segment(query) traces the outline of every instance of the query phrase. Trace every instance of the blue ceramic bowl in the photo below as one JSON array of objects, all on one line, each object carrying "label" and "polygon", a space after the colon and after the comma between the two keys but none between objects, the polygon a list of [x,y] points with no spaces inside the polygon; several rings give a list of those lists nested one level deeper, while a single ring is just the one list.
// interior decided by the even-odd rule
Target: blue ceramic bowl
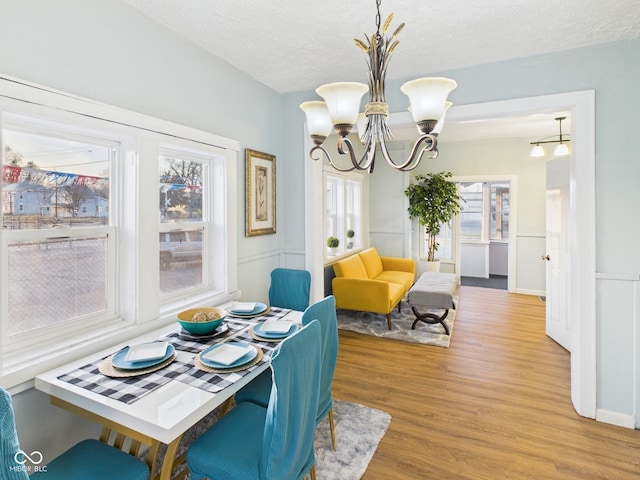
[{"label": "blue ceramic bowl", "polygon": [[[178,321],[184,330],[194,335],[205,335],[210,334],[216,330],[223,322],[227,313],[224,309],[212,307],[196,307],[180,312],[177,316]],[[215,314],[219,318],[207,321],[192,321],[194,315],[199,312],[203,312],[208,315]]]}]

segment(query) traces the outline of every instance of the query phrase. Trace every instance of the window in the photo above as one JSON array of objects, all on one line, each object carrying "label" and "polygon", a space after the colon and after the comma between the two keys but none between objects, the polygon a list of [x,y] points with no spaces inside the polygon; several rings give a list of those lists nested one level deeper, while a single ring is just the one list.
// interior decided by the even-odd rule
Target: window
[{"label": "window", "polygon": [[[507,240],[509,236],[509,218],[510,186],[509,182],[458,182],[460,196],[462,200],[462,208],[459,214],[459,232],[460,240],[467,242],[483,242]],[[454,247],[455,243],[452,228],[448,225],[443,225],[437,241],[439,245],[438,250],[438,258],[449,260],[454,260]],[[426,237],[424,237],[424,247],[423,256],[427,255]]]},{"label": "window", "polygon": [[479,241],[483,240],[484,208],[485,203],[484,196],[484,184],[481,182],[473,182],[469,183],[459,183],[460,196],[463,201],[463,207],[459,215],[460,221],[460,238],[463,240],[474,240]]},{"label": "window", "polygon": [[160,156],[160,178],[159,189],[160,211],[160,292],[164,295],[183,290],[206,286],[207,280],[202,272],[210,270],[205,268],[204,261],[208,256],[207,242],[203,242],[203,234],[210,229],[207,213],[203,210],[204,198],[209,189],[206,174],[209,170],[208,160],[207,156],[188,155],[184,152],[162,150]]},{"label": "window", "polygon": [[336,237],[339,242],[338,247],[333,250],[327,249],[327,257],[343,254],[353,248],[359,248],[362,244],[362,175],[353,173],[345,174],[327,170],[324,175],[325,189],[324,201],[325,207],[325,239]]},{"label": "window", "polygon": [[[97,131],[90,136],[86,130],[80,131],[72,126],[8,113],[3,116],[2,136],[4,145],[2,190],[3,212],[2,225],[6,258],[6,337],[15,342],[35,331],[45,330],[76,322],[89,322],[115,316],[115,303],[108,300],[114,289],[114,251],[117,232],[112,218],[86,215],[86,205],[99,198],[108,203],[110,196],[110,173],[116,161],[119,144]],[[16,209],[16,197],[22,200]]]},{"label": "window", "polygon": [[509,224],[510,200],[509,185],[492,183],[491,186],[491,204],[490,231],[490,240],[507,240],[509,236]]},{"label": "window", "polygon": [[47,368],[56,356],[68,359],[108,346],[149,329],[148,323],[163,325],[174,321],[176,311],[202,304],[220,304],[237,297],[236,231],[227,224],[237,217],[235,173],[239,142],[113,107],[102,105],[0,77],[0,142],[2,149],[0,256],[0,380],[9,374],[13,383],[28,381],[34,373]]}]

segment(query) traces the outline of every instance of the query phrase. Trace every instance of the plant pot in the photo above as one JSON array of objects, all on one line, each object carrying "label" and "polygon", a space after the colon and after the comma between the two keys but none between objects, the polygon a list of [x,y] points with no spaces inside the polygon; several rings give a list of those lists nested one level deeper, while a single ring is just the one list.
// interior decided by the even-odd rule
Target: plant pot
[{"label": "plant pot", "polygon": [[328,256],[335,256],[337,251],[337,248],[333,248],[329,247],[327,248]]},{"label": "plant pot", "polygon": [[425,267],[425,272],[439,272],[440,270],[440,259],[438,258],[431,262],[424,261]]},{"label": "plant pot", "polygon": [[348,241],[346,245],[347,249],[352,249],[353,247],[353,243],[352,241]]}]

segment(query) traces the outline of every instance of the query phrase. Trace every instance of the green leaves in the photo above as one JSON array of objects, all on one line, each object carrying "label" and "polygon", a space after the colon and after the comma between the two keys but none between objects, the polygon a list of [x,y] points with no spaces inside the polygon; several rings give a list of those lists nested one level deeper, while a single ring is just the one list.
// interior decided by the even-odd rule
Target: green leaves
[{"label": "green leaves", "polygon": [[415,179],[417,183],[410,185],[404,192],[410,201],[408,211],[410,218],[417,218],[420,224],[425,227],[425,231],[428,237],[428,260],[433,261],[434,252],[437,248],[436,237],[440,232],[441,224],[447,224],[460,210],[460,204],[461,200],[458,194],[456,185],[447,179],[452,176],[452,172],[442,172],[438,173],[430,173],[426,175],[417,175]]}]

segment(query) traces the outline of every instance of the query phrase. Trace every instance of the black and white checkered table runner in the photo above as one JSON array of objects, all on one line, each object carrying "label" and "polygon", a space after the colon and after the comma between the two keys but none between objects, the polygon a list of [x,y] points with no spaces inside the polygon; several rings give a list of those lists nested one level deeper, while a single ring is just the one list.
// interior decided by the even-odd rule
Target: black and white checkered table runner
[{"label": "black and white checkered table runner", "polygon": [[58,379],[127,404],[131,404],[145,395],[175,378],[182,372],[188,369],[188,365],[175,361],[160,370],[139,376],[122,378],[107,377],[99,371],[99,366],[103,359],[79,368],[58,377]]},{"label": "black and white checkered table runner", "polygon": [[161,340],[171,342],[176,349],[196,354],[212,345],[233,337],[233,341],[243,341],[262,347],[264,358],[256,365],[242,371],[226,373],[208,373],[196,368],[192,360],[187,363],[176,360],[159,370],[135,377],[117,378],[108,377],[99,372],[99,366],[104,359],[98,360],[59,376],[58,379],[127,404],[131,404],[150,392],[174,379],[193,386],[215,393],[234,383],[263,363],[270,361],[270,353],[279,344],[274,342],[260,341],[253,338],[248,331],[251,324],[265,321],[270,318],[281,318],[291,310],[274,307],[267,314],[242,321],[230,320],[226,323],[229,327],[228,333],[211,339],[208,344],[181,338],[177,330],[164,336]]}]

